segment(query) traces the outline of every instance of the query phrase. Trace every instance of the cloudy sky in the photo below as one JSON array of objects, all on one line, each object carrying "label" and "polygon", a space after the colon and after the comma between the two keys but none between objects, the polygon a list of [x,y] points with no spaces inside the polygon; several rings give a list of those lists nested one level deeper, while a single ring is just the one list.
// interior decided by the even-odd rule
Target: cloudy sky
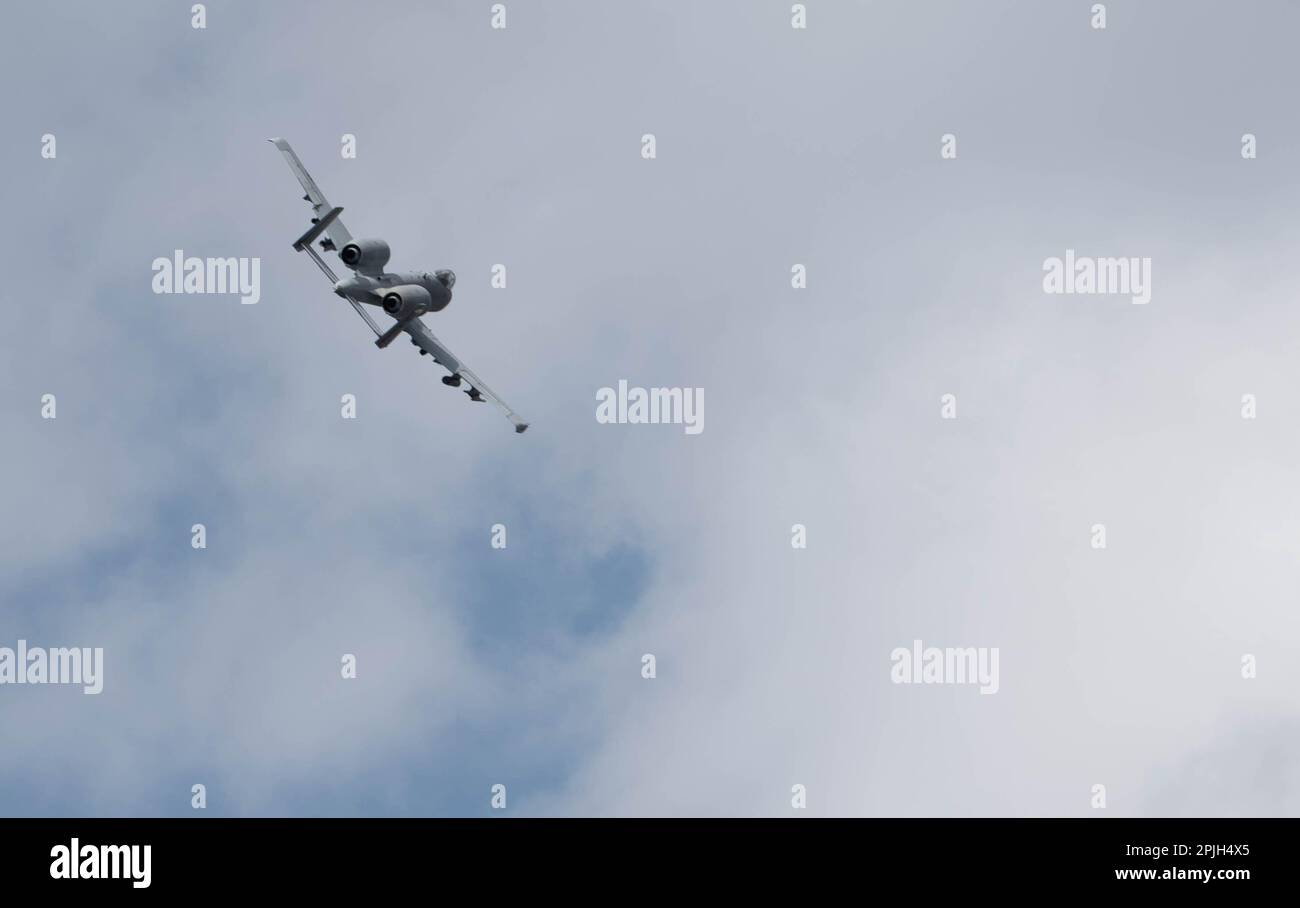
[{"label": "cloudy sky", "polygon": [[[104,689],[0,685],[0,815],[191,815],[191,785],[206,785],[209,815],[492,815],[490,787],[504,783],[511,815],[1247,815],[1300,813],[1300,444],[1296,77],[1300,9],[1289,3],[1113,2],[1096,30],[1088,2],[808,2],[807,29],[791,29],[791,2],[509,2],[506,29],[492,29],[488,2],[207,3],[206,29],[192,29],[190,2],[33,3],[7,10],[0,46],[6,321],[1,344],[0,645],[104,647]],[[521,437],[490,407],[473,407],[403,341],[384,351],[290,242],[307,227],[308,206],[268,136],[286,136],[355,234],[385,237],[397,268],[456,270],[455,303],[425,322],[534,426]],[[1066,252],[1152,259],[1152,300],[1043,293],[1043,261]],[[152,260],[184,253],[261,258],[261,299],[152,293]],[[596,422],[596,390],[619,382],[705,390],[705,430]],[[891,684],[891,652],[916,640],[938,647],[997,647],[1000,687]],[[495,263],[508,266],[507,289],[489,286]],[[357,419],[340,418],[343,394],[356,395]],[[342,654],[356,654],[357,678],[341,678]],[[207,549],[191,548],[192,524],[207,527]],[[1242,157],[1243,133],[1257,136],[1258,158]],[[791,288],[792,265],[807,267],[807,288]],[[507,526],[507,548],[489,545],[495,523]]]}]

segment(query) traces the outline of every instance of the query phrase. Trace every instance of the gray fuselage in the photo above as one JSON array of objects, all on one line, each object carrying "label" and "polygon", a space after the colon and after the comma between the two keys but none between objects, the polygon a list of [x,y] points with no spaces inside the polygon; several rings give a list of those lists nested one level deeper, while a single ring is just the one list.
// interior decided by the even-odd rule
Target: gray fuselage
[{"label": "gray fuselage", "polygon": [[[334,288],[335,293],[347,296],[359,302],[382,307],[385,291],[394,287],[406,285],[419,285],[429,293],[432,303],[428,310],[435,313],[447,307],[452,298],[452,289],[433,272],[387,272],[374,276],[355,272],[335,283]],[[450,282],[454,285],[454,276]]]}]

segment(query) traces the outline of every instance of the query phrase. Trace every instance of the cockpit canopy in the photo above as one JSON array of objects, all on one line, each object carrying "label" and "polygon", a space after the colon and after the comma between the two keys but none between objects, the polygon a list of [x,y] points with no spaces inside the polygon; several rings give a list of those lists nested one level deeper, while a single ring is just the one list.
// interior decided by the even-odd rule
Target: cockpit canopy
[{"label": "cockpit canopy", "polygon": [[456,281],[455,273],[448,269],[436,271],[434,276],[440,282],[449,290],[453,288]]}]

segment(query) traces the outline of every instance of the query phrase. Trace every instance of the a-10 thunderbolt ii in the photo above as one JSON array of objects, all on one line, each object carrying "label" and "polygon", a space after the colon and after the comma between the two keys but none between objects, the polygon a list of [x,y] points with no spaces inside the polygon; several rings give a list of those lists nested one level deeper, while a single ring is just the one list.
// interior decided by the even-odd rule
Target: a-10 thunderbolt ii
[{"label": "a-10 thunderbolt ii", "polygon": [[[445,385],[463,390],[473,402],[491,401],[503,410],[519,434],[525,431],[529,425],[432,334],[420,318],[424,314],[443,310],[451,301],[456,276],[450,269],[430,272],[385,272],[391,251],[385,241],[373,238],[354,239],[339,218],[342,208],[332,208],[287,141],[276,137],[270,140],[281,152],[306,193],[303,198],[313,206],[312,227],[292,245],[295,250],[307,252],[332,284],[334,293],[348,300],[377,336],[376,345],[383,349],[404,332],[409,335],[412,343],[451,373],[441,379]],[[335,252],[352,274],[340,280],[313,246],[317,241],[324,252]],[[381,330],[363,306],[379,306],[395,320],[387,330]]]}]

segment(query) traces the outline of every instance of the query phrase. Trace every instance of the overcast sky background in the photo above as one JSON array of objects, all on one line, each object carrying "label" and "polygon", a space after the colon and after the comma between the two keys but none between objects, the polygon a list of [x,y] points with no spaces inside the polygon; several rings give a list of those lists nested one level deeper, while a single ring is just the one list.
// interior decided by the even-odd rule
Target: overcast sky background
[{"label": "overcast sky background", "polygon": [[[0,483],[0,645],[103,646],[104,693],[54,686],[0,687],[0,815],[190,815],[191,784],[208,786],[208,815],[488,815],[491,785],[508,785],[510,814],[791,815],[791,785],[807,785],[809,815],[1089,815],[1092,785],[1107,785],[1107,815],[1293,815],[1300,812],[1300,442],[1296,79],[1300,9],[1291,3],[1109,2],[1106,31],[1090,28],[1090,2],[810,2],[806,31],[790,29],[790,2],[508,3],[508,28],[490,29],[490,3],[314,3],[207,3],[207,29],[191,29],[189,3],[30,3],[8,9],[0,46],[6,321],[0,345],[4,469]],[[426,323],[534,426],[519,437],[493,408],[472,407],[403,341],[384,351],[292,244],[310,211],[269,136],[286,136],[355,234],[385,237],[397,268],[456,270],[456,301]],[[180,247],[189,255],[261,257],[262,302],[244,307],[235,296],[154,296],[150,263]],[[890,684],[890,651],[917,638],[929,645],[1000,647],[1000,691]],[[1041,263],[1065,252],[1152,257],[1153,299],[1044,295]],[[704,432],[595,422],[595,390],[618,383],[705,388]],[[942,134],[957,134],[958,160],[940,160]],[[1241,159],[1242,133],[1258,135],[1259,159]],[[341,654],[357,654],[358,679],[340,679]],[[508,265],[508,290],[490,289],[490,267]],[[808,265],[808,289],[790,289],[793,263]],[[791,524],[808,526],[808,549],[791,549]],[[343,393],[357,395],[358,419],[339,418]],[[191,524],[207,525],[208,549],[191,549]],[[958,395],[958,419],[939,419],[945,393]],[[58,419],[39,418],[44,393],[57,394]],[[658,678],[640,678],[642,653],[658,656]],[[656,134],[658,159],[641,159],[641,134]],[[1092,524],[1107,525],[1108,549],[1090,548]],[[57,136],[57,159],[40,158],[41,134]],[[1258,396],[1258,420],[1240,418],[1245,393]],[[342,134],[357,135],[357,159],[340,158]],[[508,549],[488,545],[496,522],[508,526]],[[1244,653],[1258,657],[1258,679],[1240,678]]]}]

